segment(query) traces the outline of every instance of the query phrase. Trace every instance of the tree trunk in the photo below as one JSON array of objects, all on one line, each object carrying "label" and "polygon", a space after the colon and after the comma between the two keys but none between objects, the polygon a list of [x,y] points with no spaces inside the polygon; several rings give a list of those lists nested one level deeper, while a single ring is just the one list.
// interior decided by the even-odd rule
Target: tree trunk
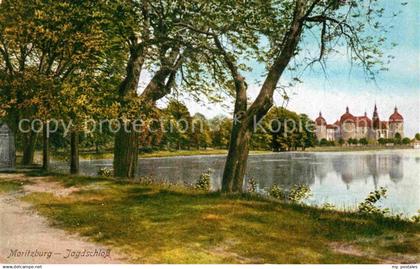
[{"label": "tree trunk", "polygon": [[[139,133],[134,131],[125,130],[125,128],[120,128],[115,137],[114,150],[114,175],[117,177],[125,177],[130,178],[134,177],[137,171],[139,139]],[[180,57],[179,49],[173,49],[158,71],[155,74],[141,95],[145,107],[150,107],[154,105],[154,102],[162,98],[169,93],[171,88],[175,82],[176,76],[176,71],[180,66],[182,57]],[[141,72],[144,61],[143,54],[143,49],[139,48],[133,48],[130,53],[130,57],[126,69],[127,73],[125,78],[119,87],[119,92],[121,100],[121,106],[123,107],[130,102],[130,94],[137,95],[136,93]]]},{"label": "tree trunk", "polygon": [[49,141],[47,124],[44,124],[43,129],[43,155],[42,168],[44,171],[48,171],[49,169],[50,160],[49,151]]},{"label": "tree trunk", "polygon": [[249,151],[249,143],[251,136],[252,132],[245,127],[238,125],[232,129],[229,147],[229,150],[224,170],[222,182],[222,192],[243,192],[243,184],[246,171]]},{"label": "tree trunk", "polygon": [[22,165],[32,165],[34,161],[34,156],[37,138],[38,137],[38,133],[31,131],[31,132],[25,135],[24,134],[23,145],[23,150]]},{"label": "tree trunk", "polygon": [[133,178],[136,174],[137,170],[138,156],[138,147],[139,135],[137,132],[128,130],[126,130],[130,132],[126,132],[124,128],[121,128],[117,133],[115,138],[114,157],[114,164],[113,162],[114,170],[114,174],[116,177],[129,178]]},{"label": "tree trunk", "polygon": [[[222,187],[222,192],[242,192],[243,182],[245,174],[249,150],[249,143],[252,133],[254,127],[252,122],[257,122],[265,116],[273,104],[273,94],[280,79],[290,60],[293,56],[302,32],[303,22],[302,18],[305,16],[304,1],[300,0],[296,2],[293,21],[291,23],[288,34],[283,42],[284,47],[279,55],[274,59],[273,64],[268,71],[267,76],[256,99],[248,109],[247,107],[246,84],[243,77],[239,73],[237,66],[235,62],[224,49],[217,37],[214,37],[216,46],[218,47],[222,54],[235,82],[236,96],[234,115],[234,123],[229,144],[229,151],[226,162],[223,176]],[[238,121],[238,116],[242,114],[247,115]]]},{"label": "tree trunk", "polygon": [[71,136],[70,141],[71,147],[70,166],[70,174],[72,174],[74,175],[79,173],[79,134],[77,131],[73,131],[70,135]]}]

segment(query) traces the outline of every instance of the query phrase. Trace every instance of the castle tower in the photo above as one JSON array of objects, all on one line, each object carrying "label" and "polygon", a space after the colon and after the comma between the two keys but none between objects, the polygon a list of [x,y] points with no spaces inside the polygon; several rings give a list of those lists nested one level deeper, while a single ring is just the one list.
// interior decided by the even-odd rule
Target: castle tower
[{"label": "castle tower", "polygon": [[315,129],[317,139],[319,140],[323,139],[327,139],[327,125],[326,121],[323,117],[321,112],[319,112],[319,116],[318,117],[315,121],[316,125],[316,131]]},{"label": "castle tower", "polygon": [[398,109],[395,105],[394,113],[390,116],[389,120],[389,124],[390,136],[394,138],[397,133],[401,136],[402,139],[404,136],[404,119],[400,113],[399,114]]},{"label": "castle tower", "polygon": [[377,108],[376,104],[375,103],[374,110],[372,120],[372,125],[374,130],[376,130],[380,129],[380,121]]},{"label": "castle tower", "polygon": [[343,140],[347,141],[351,138],[355,138],[356,133],[355,132],[356,125],[355,124],[355,117],[349,112],[349,108],[347,107],[346,107],[346,113],[343,114],[340,119],[341,131],[341,136]]}]

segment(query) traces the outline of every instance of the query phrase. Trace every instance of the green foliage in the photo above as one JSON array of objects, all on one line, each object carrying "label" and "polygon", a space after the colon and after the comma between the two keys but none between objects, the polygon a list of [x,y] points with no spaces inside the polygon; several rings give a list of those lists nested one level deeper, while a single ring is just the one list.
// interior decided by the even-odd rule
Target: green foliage
[{"label": "green foliage", "polygon": [[275,184],[270,188],[269,193],[269,195],[274,198],[277,199],[284,200],[293,203],[300,203],[311,196],[311,190],[309,186],[305,184],[296,184],[294,185],[288,190],[285,189],[276,184]]},{"label": "green foliage", "polygon": [[338,141],[339,145],[341,146],[345,144],[345,142],[343,138],[340,138]]},{"label": "green foliage", "polygon": [[258,186],[257,182],[254,178],[250,178],[248,181],[247,187],[247,191],[251,193],[255,193],[257,190],[257,186]]},{"label": "green foliage", "polygon": [[326,139],[324,138],[320,140],[319,145],[322,146],[328,146],[329,145],[329,141]]},{"label": "green foliage", "polygon": [[379,138],[378,141],[379,144],[381,145],[385,145],[387,142],[387,140],[383,138]]},{"label": "green foliage", "polygon": [[349,145],[357,145],[358,144],[358,140],[353,138],[349,138],[347,142],[348,142]]},{"label": "green foliage", "polygon": [[416,223],[420,223],[420,208],[417,212],[417,215],[414,215],[411,219],[412,222]]},{"label": "green foliage", "polygon": [[278,185],[277,184],[273,184],[275,185],[272,185],[269,191],[269,195],[272,197],[276,199],[285,200],[287,198],[287,194],[285,190]]},{"label": "green foliage", "polygon": [[420,133],[416,133],[415,135],[415,139],[419,141],[420,141]]},{"label": "green foliage", "polygon": [[330,203],[324,203],[320,208],[324,210],[336,210],[336,206]]},{"label": "green foliage", "polygon": [[296,184],[298,185],[293,185],[288,194],[288,200],[293,203],[299,203],[308,198],[311,196],[312,196],[310,187],[306,184]]},{"label": "green foliage", "polygon": [[99,175],[97,176],[108,177],[112,177],[113,175],[113,170],[111,168],[105,167],[99,169],[97,174]]},{"label": "green foliage", "polygon": [[187,107],[182,102],[175,100],[171,100],[168,105],[164,112],[166,114],[164,118],[165,122],[165,129],[166,131],[163,138],[163,143],[166,143],[170,148],[174,148],[179,150],[185,148],[189,148],[190,146],[191,122],[191,117]]},{"label": "green foliage", "polygon": [[208,169],[207,171],[201,174],[199,180],[198,179],[195,185],[195,189],[202,191],[206,191],[206,192],[210,191],[211,185],[211,173],[212,173],[211,169]]},{"label": "green foliage", "polygon": [[368,145],[369,143],[367,139],[365,138],[361,138],[359,141],[360,144],[363,145]]},{"label": "green foliage", "polygon": [[337,145],[335,143],[335,141],[330,141],[324,138],[319,141],[319,146],[323,147],[328,146],[333,146]]},{"label": "green foliage", "polygon": [[271,131],[272,141],[272,147],[274,151],[283,151],[301,148],[303,150],[309,147],[315,146],[316,142],[316,138],[314,132],[314,123],[306,114],[298,114],[281,107],[273,107],[264,118],[263,125],[267,127],[265,129]]},{"label": "green foliage", "polygon": [[230,138],[230,133],[232,129],[232,120],[228,118],[219,116],[214,118],[209,121],[210,130],[210,134],[212,142],[212,146],[216,148],[223,148],[223,149],[228,147]]},{"label": "green foliage", "polygon": [[399,140],[395,140],[394,138],[387,138],[389,139],[385,139],[386,144],[394,144],[395,142],[395,144],[399,143]]},{"label": "green foliage", "polygon": [[388,208],[382,209],[376,206],[376,203],[382,199],[382,198],[386,198],[387,193],[387,189],[380,187],[379,189],[369,193],[368,197],[363,202],[359,204],[358,209],[359,212],[364,214],[368,214],[385,215],[390,213],[388,212],[390,212]]},{"label": "green foliage", "polygon": [[406,137],[402,139],[402,144],[407,145],[411,143],[411,139],[407,137]]}]

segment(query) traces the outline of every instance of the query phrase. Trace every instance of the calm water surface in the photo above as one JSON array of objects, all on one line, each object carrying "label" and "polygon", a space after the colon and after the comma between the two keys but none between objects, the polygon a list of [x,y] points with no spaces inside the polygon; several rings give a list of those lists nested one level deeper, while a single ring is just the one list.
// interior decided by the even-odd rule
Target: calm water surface
[{"label": "calm water surface", "polygon": [[[380,187],[386,187],[388,191],[388,198],[380,205],[390,208],[392,212],[408,215],[414,215],[420,207],[420,150],[392,150],[388,151],[362,152],[312,153],[278,153],[249,156],[247,178],[257,179],[259,191],[264,191],[274,184],[289,186],[298,183],[305,183],[310,185],[313,195],[306,203],[321,205],[325,203],[331,203],[341,208],[355,208],[370,192]],[[162,158],[140,159],[138,175],[143,176],[148,176],[167,181],[181,183],[193,183],[198,179],[200,174],[204,172],[209,168],[213,169],[212,180],[212,189],[220,188],[221,179],[225,156],[189,156]],[[112,167],[112,160],[81,161],[81,173],[94,176],[101,167]],[[68,169],[64,164],[56,164],[56,170]]]}]

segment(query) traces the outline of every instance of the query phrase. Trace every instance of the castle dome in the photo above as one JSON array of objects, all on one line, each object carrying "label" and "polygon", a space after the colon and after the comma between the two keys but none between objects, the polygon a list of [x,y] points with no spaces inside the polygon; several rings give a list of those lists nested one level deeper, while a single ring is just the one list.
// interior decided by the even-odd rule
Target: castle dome
[{"label": "castle dome", "polygon": [[349,112],[349,108],[347,106],[346,109],[346,113],[345,113],[341,116],[340,121],[341,123],[346,122],[353,122],[355,121],[355,117]]},{"label": "castle dome", "polygon": [[395,109],[394,113],[390,116],[389,121],[392,122],[402,122],[404,120],[401,114],[398,113],[398,109],[396,106]]},{"label": "castle dome", "polygon": [[322,117],[322,113],[320,112],[318,117],[315,121],[316,124],[319,125],[326,125],[326,120]]}]

